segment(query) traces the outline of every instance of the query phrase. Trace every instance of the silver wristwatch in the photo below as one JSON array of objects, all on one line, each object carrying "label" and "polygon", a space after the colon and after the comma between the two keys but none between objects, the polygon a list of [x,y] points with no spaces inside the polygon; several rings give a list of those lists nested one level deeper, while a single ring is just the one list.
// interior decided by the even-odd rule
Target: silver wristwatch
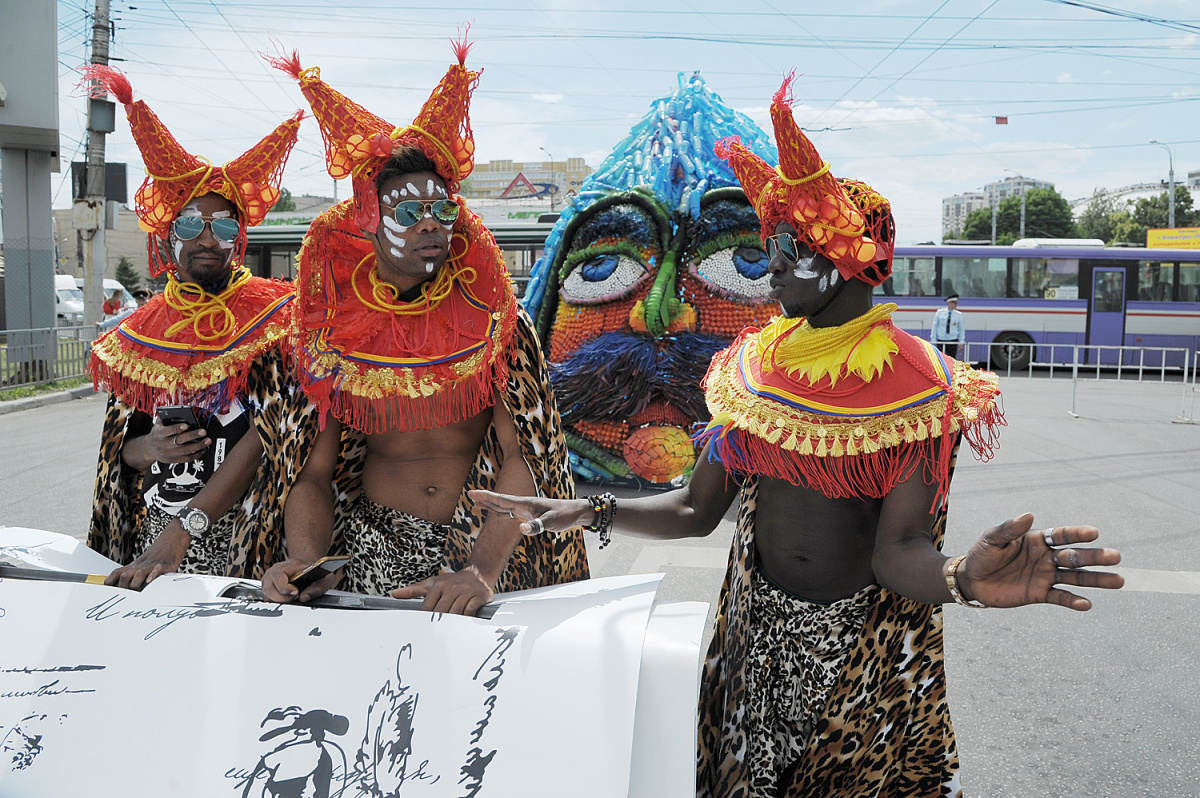
[{"label": "silver wristwatch", "polygon": [[203,539],[210,526],[210,519],[204,511],[193,507],[185,507],[177,516],[184,530],[189,534],[191,538],[198,541]]}]

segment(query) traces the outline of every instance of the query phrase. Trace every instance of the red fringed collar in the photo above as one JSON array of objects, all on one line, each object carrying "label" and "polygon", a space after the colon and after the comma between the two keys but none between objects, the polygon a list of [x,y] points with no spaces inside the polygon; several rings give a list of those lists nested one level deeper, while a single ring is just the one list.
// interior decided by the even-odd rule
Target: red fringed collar
[{"label": "red fringed collar", "polygon": [[158,295],[94,343],[89,368],[95,385],[111,391],[124,403],[149,414],[163,404],[185,403],[201,407],[207,413],[224,412],[232,400],[244,393],[250,363],[286,338],[290,327],[290,305],[294,297],[290,284],[254,277],[243,270],[235,274],[229,288],[216,297],[187,284],[179,285],[172,274],[167,294]]},{"label": "red fringed collar", "polygon": [[731,346],[715,355],[703,383],[712,421],[697,437],[732,472],[766,476],[817,489],[829,497],[881,497],[907,477],[922,459],[928,461],[938,488],[935,505],[946,496],[955,441],[960,431],[980,459],[988,459],[998,444],[998,428],[1004,425],[996,376],[947,357],[928,344],[886,323],[898,350],[888,366],[871,380],[854,373],[842,373],[834,386],[826,375],[814,383],[763,363],[754,328],[745,331]]},{"label": "red fringed collar", "polygon": [[375,291],[373,248],[354,224],[350,200],[333,207],[313,222],[301,251],[297,278],[298,306],[293,318],[298,380],[323,417],[329,413],[352,428],[369,433],[426,429],[457,422],[492,406],[497,388],[507,381],[507,354],[516,326],[518,306],[500,250],[479,219],[464,207],[455,226],[450,258],[428,290],[431,297],[408,304],[395,302],[383,291]]}]

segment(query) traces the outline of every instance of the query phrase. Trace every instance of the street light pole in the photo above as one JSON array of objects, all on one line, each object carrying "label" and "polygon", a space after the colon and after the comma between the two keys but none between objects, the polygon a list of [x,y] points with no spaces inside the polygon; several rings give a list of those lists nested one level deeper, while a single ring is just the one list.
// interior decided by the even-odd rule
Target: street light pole
[{"label": "street light pole", "polygon": [[538,148],[549,157],[550,161],[551,183],[549,189],[551,209],[552,213],[555,209],[555,198],[556,188],[555,181],[556,177],[555,172],[554,158],[552,154],[543,147]]},{"label": "street light pole", "polygon": [[1169,186],[1168,209],[1169,214],[1168,223],[1169,228],[1175,228],[1175,189],[1173,165],[1173,153],[1170,147],[1166,144],[1152,139],[1149,143],[1164,147],[1167,151],[1169,156]]}]

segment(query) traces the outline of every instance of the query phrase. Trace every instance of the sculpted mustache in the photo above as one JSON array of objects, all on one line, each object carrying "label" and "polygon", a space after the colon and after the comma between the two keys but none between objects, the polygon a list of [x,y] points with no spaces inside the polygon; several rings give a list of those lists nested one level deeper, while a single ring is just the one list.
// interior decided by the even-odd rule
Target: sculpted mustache
[{"label": "sculpted mustache", "polygon": [[612,332],[603,334],[581,346],[564,362],[550,364],[552,386],[564,423],[592,420],[624,420],[642,410],[652,401],[666,401],[682,409],[692,418],[703,419],[708,415],[700,385],[713,354],[726,346],[728,341],[703,334],[685,334],[672,339],[658,340],[626,333]]}]

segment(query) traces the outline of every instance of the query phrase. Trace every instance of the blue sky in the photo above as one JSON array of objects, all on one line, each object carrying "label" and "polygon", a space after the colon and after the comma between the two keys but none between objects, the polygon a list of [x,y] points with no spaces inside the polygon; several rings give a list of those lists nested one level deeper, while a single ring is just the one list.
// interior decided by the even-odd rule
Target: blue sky
[{"label": "blue sky", "polygon": [[[725,101],[769,130],[768,102],[785,74],[795,69],[796,116],[838,175],[867,180],[893,201],[901,244],[940,239],[941,198],[1017,174],[1050,181],[1069,199],[1091,195],[1093,189],[1167,179],[1168,153],[1151,138],[1171,145],[1178,183],[1200,168],[1200,5],[1193,0],[953,0],[880,0],[835,4],[765,0],[657,2],[653,0],[439,2],[402,10],[396,2],[293,0],[111,0],[119,28],[111,51],[135,88],[188,149],[220,163],[236,156],[305,102],[294,81],[264,64],[257,53],[278,46],[299,50],[304,67],[318,66],[329,83],[393,124],[408,123],[452,60],[449,40],[461,22],[472,21],[469,65],[485,70],[471,110],[479,161],[583,157],[595,167],[657,98],[673,90],[677,73],[697,70]],[[74,93],[74,67],[88,59],[85,0],[59,0],[60,128],[64,161],[82,160],[86,101]],[[308,119],[283,181],[292,192],[332,195],[316,124]],[[107,141],[107,157],[130,164],[132,191],[140,181],[141,161],[123,118]],[[67,207],[70,201],[66,172],[55,178],[55,207]]]}]

